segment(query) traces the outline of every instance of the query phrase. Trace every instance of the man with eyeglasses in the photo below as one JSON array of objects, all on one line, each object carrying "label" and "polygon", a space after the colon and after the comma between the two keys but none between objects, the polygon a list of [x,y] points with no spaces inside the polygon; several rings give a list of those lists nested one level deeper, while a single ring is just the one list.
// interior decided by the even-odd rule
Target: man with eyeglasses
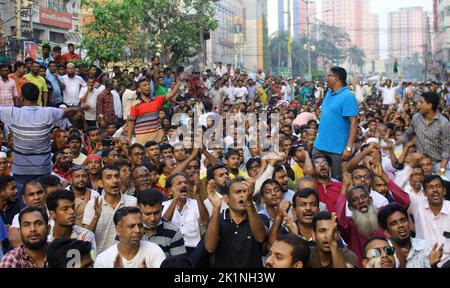
[{"label": "man with eyeglasses", "polygon": [[394,257],[395,251],[393,247],[389,245],[388,241],[382,237],[374,237],[368,240],[367,240],[364,246],[364,258],[362,263],[364,268],[395,268],[395,259]]},{"label": "man with eyeglasses", "polygon": [[396,264],[398,268],[436,268],[442,256],[443,248],[442,244],[440,247],[436,244],[434,246],[428,241],[411,237],[410,223],[407,210],[406,208],[396,203],[392,203],[387,206],[382,208],[378,213],[378,221],[380,225],[385,231],[386,236],[389,237],[389,242],[395,250]]},{"label": "man with eyeglasses", "polygon": [[342,188],[342,183],[336,180],[331,178],[331,174],[330,172],[332,164],[332,160],[327,156],[323,156],[319,155],[314,157],[312,162],[314,167],[313,177],[315,178],[317,186],[317,191],[319,195],[319,201],[327,205],[327,210],[334,213],[336,203]]},{"label": "man with eyeglasses", "polygon": [[320,119],[320,124],[318,134],[314,144],[313,157],[319,154],[323,154],[329,156],[332,162],[332,177],[342,181],[342,161],[350,158],[352,154],[353,145],[357,135],[358,109],[358,105],[355,96],[347,87],[347,73],[345,69],[338,67],[332,67],[327,77],[327,85],[330,89],[325,97],[322,106],[322,111]]}]

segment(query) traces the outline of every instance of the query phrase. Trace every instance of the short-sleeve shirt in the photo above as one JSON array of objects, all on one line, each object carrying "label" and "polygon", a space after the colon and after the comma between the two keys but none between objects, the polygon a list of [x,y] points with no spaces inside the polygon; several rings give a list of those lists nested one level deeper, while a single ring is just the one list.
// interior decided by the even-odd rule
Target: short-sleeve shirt
[{"label": "short-sleeve shirt", "polygon": [[39,75],[35,77],[33,74],[29,73],[30,74],[26,74],[25,77],[29,82],[35,84],[39,89],[39,94],[38,103],[36,103],[40,106],[43,106],[43,101],[42,94],[44,93],[48,93],[48,90],[45,78]]},{"label": "short-sleeve shirt", "polygon": [[[198,206],[196,200],[188,198],[180,213],[177,206],[174,212],[171,221],[174,224],[179,228],[183,236],[185,243],[186,247],[196,247],[201,240],[200,227],[200,215]],[[163,216],[171,204],[172,200],[167,201],[163,202]]]},{"label": "short-sleeve shirt", "polygon": [[135,134],[137,135],[142,134],[157,133],[161,128],[160,118],[159,113],[163,106],[165,101],[165,97],[161,96],[155,98],[148,102],[143,102],[131,107],[130,112],[129,120],[135,121]]},{"label": "short-sleeve shirt", "polygon": [[[115,212],[119,209],[123,207],[130,206],[136,206],[137,200],[135,197],[123,194],[121,194],[121,198],[119,203],[114,210],[105,200],[103,196],[99,196],[99,200],[104,202],[102,202],[102,212],[97,224],[95,231],[96,241],[98,254],[102,252],[114,245],[114,240],[117,234],[115,228],[113,221],[113,217]],[[94,205],[95,199],[91,199],[86,205],[83,219],[82,223],[85,225],[89,225],[94,217],[95,216]]]},{"label": "short-sleeve shirt", "polygon": [[9,78],[5,81],[1,78],[0,79],[0,106],[11,106],[15,105],[13,99],[18,97],[18,93],[16,84],[14,80]]},{"label": "short-sleeve shirt", "polygon": [[49,174],[53,171],[51,159],[51,137],[50,133],[54,123],[63,119],[64,115],[64,110],[48,107],[26,106],[21,108],[13,107],[0,107],[0,120],[4,122],[6,126],[10,127],[13,134],[14,148],[15,155],[12,170],[12,174],[23,175],[44,175]]},{"label": "short-sleeve shirt", "polygon": [[322,112],[320,120],[320,124],[318,134],[314,146],[316,149],[327,152],[337,154],[342,154],[346,147],[350,134],[350,121],[349,117],[354,117],[358,116],[358,107],[356,99],[353,93],[347,88],[345,87],[336,92],[328,92],[322,104]]},{"label": "short-sleeve shirt", "polygon": [[[145,241],[141,241],[139,249],[137,253],[133,259],[129,260],[122,257],[123,268],[139,268],[145,257],[147,268],[160,268],[161,264],[166,258],[161,248],[157,245],[151,242]],[[99,254],[94,264],[94,268],[113,268],[118,252],[117,244],[116,244],[104,251],[103,253]]]},{"label": "short-sleeve shirt", "polygon": [[158,225],[154,234],[150,234],[147,230],[143,239],[154,243],[158,245],[162,249],[166,256],[166,257],[186,254],[186,249],[184,244],[184,240],[179,228],[175,225],[169,221],[162,219]]},{"label": "short-sleeve shirt", "polygon": [[[310,248],[310,256],[307,262],[306,267],[311,268],[334,268],[332,262],[332,260],[328,266],[322,266],[320,262],[319,253],[319,247],[315,246]],[[358,267],[358,259],[356,255],[350,250],[346,248],[340,249],[343,256],[345,264],[349,264],[355,267]]]},{"label": "short-sleeve shirt", "polygon": [[[79,226],[75,225],[72,228],[72,233],[70,237],[71,239],[75,239],[91,243],[91,258],[95,261],[97,253],[96,252],[96,242],[94,233],[89,230]],[[47,239],[48,242],[52,242],[54,241],[53,230],[54,227],[52,227]]]}]

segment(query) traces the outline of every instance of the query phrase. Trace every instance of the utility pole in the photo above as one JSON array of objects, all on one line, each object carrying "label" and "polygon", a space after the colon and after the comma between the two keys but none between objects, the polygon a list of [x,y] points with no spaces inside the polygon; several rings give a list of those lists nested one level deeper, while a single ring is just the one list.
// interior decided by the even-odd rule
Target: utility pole
[{"label": "utility pole", "polygon": [[30,40],[33,41],[33,35],[34,37],[33,28],[34,30],[33,25],[33,8],[34,2],[31,2],[30,6],[29,7],[29,13],[30,29]]},{"label": "utility pole", "polygon": [[311,58],[311,52],[310,33],[310,27],[309,8],[309,3],[311,3],[307,0],[305,0],[306,8],[306,15],[307,29],[308,47],[307,51],[308,59],[308,73],[312,80]]},{"label": "utility pole", "polygon": [[21,19],[22,21],[21,14],[21,0],[15,0],[15,6],[16,24],[16,37],[17,41],[20,41],[22,38],[22,24]]},{"label": "utility pole", "polygon": [[[289,46],[292,35],[291,37],[291,0],[288,0],[287,12],[288,16],[288,31],[289,35],[288,40],[288,44]],[[289,52],[288,55],[288,64],[289,72],[291,75],[292,78],[292,49],[290,54]]]}]

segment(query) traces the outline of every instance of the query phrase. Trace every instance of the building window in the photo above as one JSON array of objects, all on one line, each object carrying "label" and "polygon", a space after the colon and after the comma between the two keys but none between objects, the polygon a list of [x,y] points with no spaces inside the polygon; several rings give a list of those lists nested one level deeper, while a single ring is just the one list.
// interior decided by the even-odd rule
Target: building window
[{"label": "building window", "polygon": [[67,12],[66,5],[66,1],[64,0],[48,0],[48,8],[58,11],[63,12]]},{"label": "building window", "polygon": [[66,39],[63,33],[54,32],[50,31],[50,42],[57,43],[65,43],[66,41]]}]

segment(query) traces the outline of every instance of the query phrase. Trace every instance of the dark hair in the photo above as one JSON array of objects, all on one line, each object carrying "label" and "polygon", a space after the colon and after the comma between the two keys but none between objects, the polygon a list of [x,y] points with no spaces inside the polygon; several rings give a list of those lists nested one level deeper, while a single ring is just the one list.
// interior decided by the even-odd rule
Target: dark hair
[{"label": "dark hair", "polygon": [[445,186],[444,180],[438,175],[429,175],[425,176],[425,177],[423,181],[423,187],[426,191],[426,185],[435,180],[435,179],[439,179],[442,185]]},{"label": "dark hair", "polygon": [[145,151],[145,149],[142,145],[138,143],[135,143],[131,145],[128,150],[129,155],[133,154],[131,152],[136,149],[141,149],[139,150]]},{"label": "dark hair", "polygon": [[77,141],[81,143],[82,141],[81,137],[80,137],[77,135],[73,134],[68,137],[68,142],[75,141]]},{"label": "dark hair", "polygon": [[263,188],[267,185],[277,185],[281,190],[281,187],[279,183],[273,179],[272,178],[268,178],[270,179],[265,180],[261,186],[260,190],[260,194],[262,198],[264,195],[264,191],[263,193],[264,189]]},{"label": "dark hair", "polygon": [[367,252],[367,250],[366,250],[368,245],[372,242],[376,240],[380,240],[383,241],[388,242],[386,238],[377,236],[373,237],[369,239],[364,243],[363,250],[363,257],[366,258],[366,256],[365,256]]},{"label": "dark hair", "polygon": [[241,177],[237,177],[233,179],[226,182],[225,186],[224,193],[225,194],[229,196],[230,194],[230,189],[233,184],[244,182],[246,181],[245,178]]},{"label": "dark hair", "polygon": [[344,86],[347,86],[347,73],[345,69],[341,67],[333,67],[332,69],[331,67],[331,72],[335,74],[339,79]]},{"label": "dark hair", "polygon": [[31,83],[25,83],[21,88],[22,97],[29,101],[33,102],[37,102],[39,98],[40,93],[39,89],[35,84]]},{"label": "dark hair", "polygon": [[17,63],[16,61],[14,65],[13,68],[14,66],[14,71],[17,71],[18,69],[19,68],[25,66],[25,63],[21,62],[22,61],[17,61]]},{"label": "dark hair", "polygon": [[354,167],[353,167],[350,172],[352,175],[354,171],[359,170],[365,170],[369,172],[370,172],[369,168],[366,167],[368,166],[362,165],[358,165]]},{"label": "dark hair", "polygon": [[97,130],[99,130],[99,128],[95,126],[89,126],[86,131],[86,133],[88,136],[90,132]]},{"label": "dark hair", "polygon": [[61,51],[62,50],[60,46],[54,46],[53,49],[54,52]]},{"label": "dark hair", "polygon": [[103,172],[107,170],[113,170],[119,172],[119,168],[115,165],[107,165],[103,166],[100,170],[98,176],[99,174],[99,176],[101,180],[103,176]]},{"label": "dark hair", "polygon": [[74,250],[79,252],[81,256],[88,255],[90,254],[92,245],[91,242],[76,239],[62,238],[55,239],[49,244],[47,252],[47,268],[68,268],[68,263],[72,258],[68,251]]},{"label": "dark hair", "polygon": [[310,254],[310,250],[307,242],[298,236],[297,235],[289,234],[282,234],[282,235],[277,236],[276,241],[283,242],[287,244],[293,248],[291,256],[292,256],[292,262],[294,263],[300,261],[304,264],[308,261]]},{"label": "dark hair", "polygon": [[6,189],[7,185],[11,182],[15,181],[15,180],[12,176],[8,175],[2,175],[4,176],[0,176],[0,191],[2,191]]},{"label": "dark hair", "polygon": [[42,49],[45,49],[46,48],[50,50],[51,48],[52,47],[48,44],[44,44],[43,46],[42,44]]},{"label": "dark hair", "polygon": [[313,218],[312,223],[313,230],[315,233],[317,224],[318,221],[327,220],[331,220],[332,218],[332,216],[330,212],[326,211],[320,211],[320,212],[316,214]]},{"label": "dark hair", "polygon": [[426,93],[422,93],[420,96],[424,98],[425,102],[429,103],[427,104],[432,104],[432,109],[433,111],[437,111],[439,106],[440,99],[438,95],[438,94],[431,92],[424,92]]},{"label": "dark hair", "polygon": [[221,162],[220,162],[210,166],[207,170],[207,181],[212,180],[214,179],[214,175],[216,170],[224,168],[228,170],[228,166]]},{"label": "dark hair", "polygon": [[102,158],[107,158],[109,155],[114,149],[112,148],[109,148],[105,149],[102,153]]},{"label": "dark hair", "polygon": [[276,165],[274,168],[273,175],[272,173],[272,178],[275,178],[276,173],[278,173],[282,171],[285,172],[287,172],[285,167],[282,165]]},{"label": "dark hair", "polygon": [[150,172],[154,171],[158,172],[158,168],[154,165],[148,162],[144,162],[143,166],[147,168],[149,171]]},{"label": "dark hair", "polygon": [[246,166],[246,170],[249,171],[251,167],[251,165],[255,162],[257,162],[260,166],[261,164],[262,163],[260,158],[258,157],[253,157],[255,158],[250,158],[245,165]]},{"label": "dark hair", "polygon": [[149,206],[162,205],[164,198],[161,192],[156,189],[148,189],[143,191],[137,195],[137,203],[145,206]]},{"label": "dark hair", "polygon": [[49,211],[56,211],[56,210],[58,206],[58,200],[64,200],[75,201],[75,196],[73,192],[64,189],[60,189],[52,193],[47,196],[46,204]]},{"label": "dark hair", "polygon": [[378,212],[378,216],[377,214],[379,224],[384,230],[388,230],[387,219],[393,214],[397,212],[403,213],[406,217],[407,218],[408,218],[408,214],[407,209],[403,206],[399,204],[395,203],[391,203],[386,206],[381,208]]},{"label": "dark hair", "polygon": [[25,191],[25,190],[29,185],[33,185],[40,186],[45,190],[42,184],[36,179],[32,179],[27,181],[26,181],[23,186],[22,193],[23,196]]},{"label": "dark hair", "polygon": [[351,196],[353,192],[354,191],[359,189],[364,191],[369,197],[370,195],[370,191],[368,187],[364,185],[356,185],[349,189],[347,193],[347,199],[348,203],[351,203]]},{"label": "dark hair", "polygon": [[20,226],[21,226],[23,215],[30,213],[37,212],[39,212],[43,218],[46,225],[48,225],[48,216],[46,211],[39,207],[28,206],[26,207],[20,211],[19,216],[19,222]]},{"label": "dark hair", "polygon": [[319,155],[318,155],[314,157],[313,156],[312,162],[315,163],[313,162],[317,159],[325,159],[327,162],[329,167],[332,167],[332,160],[330,156],[321,154]]},{"label": "dark hair", "polygon": [[228,150],[228,151],[225,156],[225,160],[226,158],[227,160],[231,157],[233,156],[237,156],[240,157],[240,155],[238,151],[232,149]]},{"label": "dark hair", "polygon": [[176,173],[169,175],[166,181],[165,189],[167,190],[171,188],[172,187],[172,183],[175,177],[179,176],[183,176],[183,177],[187,178],[184,173],[183,173],[179,172],[181,173]]},{"label": "dark hair", "polygon": [[184,255],[177,255],[175,256],[171,256],[164,259],[160,266],[160,268],[164,269],[171,268],[194,268],[193,264],[190,258]]},{"label": "dark hair", "polygon": [[129,214],[141,214],[141,213],[140,209],[134,206],[125,206],[127,207],[122,207],[115,212],[113,217],[113,221],[115,225],[119,225],[118,224],[123,218]]},{"label": "dark hair", "polygon": [[76,46],[72,43],[70,43],[69,42],[68,47],[74,47]]},{"label": "dark hair", "polygon": [[162,144],[160,147],[160,151],[165,150],[166,150],[170,149],[172,152],[172,145],[168,144]]},{"label": "dark hair", "polygon": [[315,195],[314,196],[316,199],[316,203],[318,207],[319,205],[319,196],[316,190],[310,188],[306,188],[300,190],[295,193],[292,200],[293,206],[293,208],[296,208],[296,198],[307,198],[311,195]]},{"label": "dark hair", "polygon": [[156,146],[159,144],[155,141],[147,141],[144,146],[145,149],[149,147]]}]

